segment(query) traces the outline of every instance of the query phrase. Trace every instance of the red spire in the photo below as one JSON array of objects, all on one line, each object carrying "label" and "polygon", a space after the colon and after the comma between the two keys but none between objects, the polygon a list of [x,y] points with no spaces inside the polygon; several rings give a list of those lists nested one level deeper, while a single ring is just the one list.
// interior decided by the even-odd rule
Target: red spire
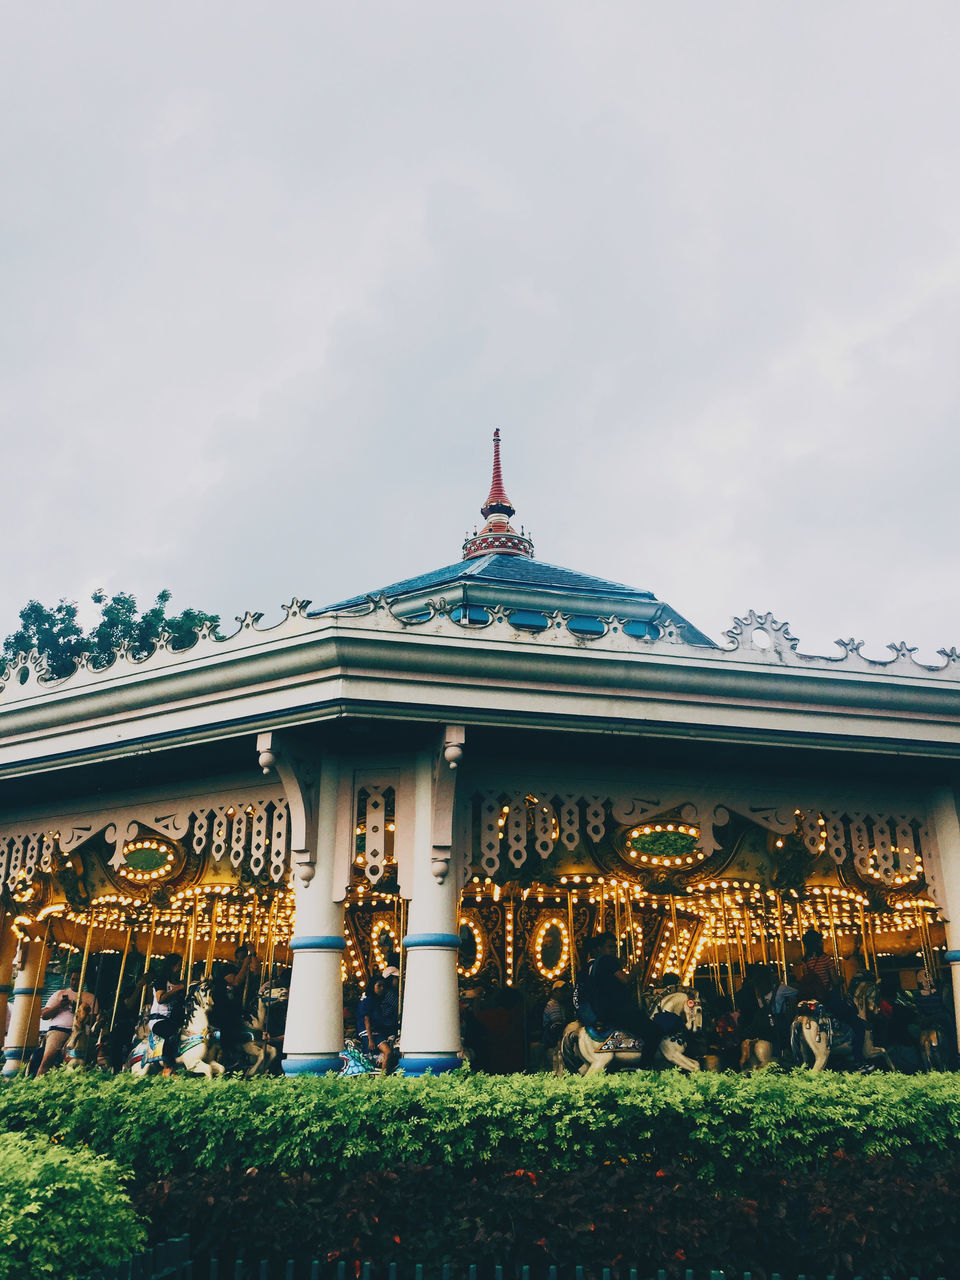
[{"label": "red spire", "polygon": [[500,432],[498,427],[494,432],[493,439],[494,451],[492,481],[490,491],[485,504],[481,508],[481,513],[486,520],[495,512],[501,513],[509,517],[515,514],[515,509],[511,503],[504,489],[501,470],[500,451]]},{"label": "red spire", "polygon": [[493,470],[490,492],[481,510],[486,522],[483,530],[467,538],[463,546],[463,560],[493,554],[533,556],[533,542],[522,530],[519,534],[510,524],[510,517],[515,514],[515,510],[506,493],[502,478],[500,456],[500,433],[499,428],[494,431],[493,440],[494,447]]}]

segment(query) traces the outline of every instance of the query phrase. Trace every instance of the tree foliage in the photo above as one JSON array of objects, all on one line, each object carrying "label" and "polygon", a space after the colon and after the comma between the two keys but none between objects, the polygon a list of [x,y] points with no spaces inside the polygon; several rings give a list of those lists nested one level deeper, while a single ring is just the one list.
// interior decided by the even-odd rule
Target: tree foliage
[{"label": "tree foliage", "polygon": [[125,646],[132,657],[140,659],[152,653],[162,633],[168,633],[170,647],[178,650],[190,647],[195,641],[197,629],[207,623],[214,634],[218,632],[220,617],[189,608],[176,615],[166,615],[172,592],[164,590],[159,593],[152,607],[140,613],[134,595],[122,592],[108,597],[104,590],[96,590],[90,598],[99,609],[99,618],[86,633],[80,625],[77,602],[62,599],[52,608],[33,599],[19,611],[20,627],[3,641],[1,671],[17,654],[35,649],[45,659],[51,677],[59,678],[72,674],[82,653],[90,654],[92,667],[104,667],[112,661],[116,649]]}]

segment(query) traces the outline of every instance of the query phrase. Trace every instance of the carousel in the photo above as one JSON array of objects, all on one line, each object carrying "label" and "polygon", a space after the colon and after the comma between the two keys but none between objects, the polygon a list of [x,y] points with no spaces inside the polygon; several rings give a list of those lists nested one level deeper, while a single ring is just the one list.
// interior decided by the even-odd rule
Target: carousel
[{"label": "carousel", "polygon": [[804,934],[814,926],[845,976],[864,971],[914,989],[921,974],[944,989],[960,987],[960,701],[960,650],[941,649],[942,662],[924,664],[905,642],[874,660],[851,638],[832,656],[805,655],[786,623],[749,609],[716,642],[655,593],[539,561],[504,489],[497,435],[483,527],[466,536],[459,561],[319,609],[294,598],[274,626],[248,611],[226,637],[204,627],[186,650],[161,639],[145,658],[119,649],[111,661],[54,680],[36,652],[12,660],[0,685],[0,1008],[13,997],[3,1070],[14,1074],[36,1045],[38,1010],[71,961],[114,1021],[119,992],[162,957],[191,985],[217,974],[243,946],[257,956],[247,987],[289,993],[284,1069],[289,1073],[337,1070],[354,1003],[384,967],[400,971],[402,1068],[412,1074],[460,1067],[465,1011],[486,1024],[489,1071],[535,1067],[540,1008],[556,983],[575,983],[592,937],[610,932],[645,990],[672,974],[718,1010],[731,1006],[752,965],[765,965],[789,984]]},{"label": "carousel", "polygon": [[[730,1006],[751,965],[771,966],[788,986],[807,929],[819,930],[842,975],[864,966],[877,977],[893,972],[908,991],[923,971],[939,983],[944,966],[945,932],[924,877],[923,833],[918,824],[895,832],[890,824],[829,826],[826,816],[795,810],[793,830],[781,835],[731,814],[711,841],[678,810],[635,825],[617,825],[609,811],[600,840],[561,840],[561,796],[503,796],[492,806],[488,797],[470,797],[463,820],[472,833],[467,874],[458,902],[459,945],[457,970],[461,992],[498,1041],[488,1048],[489,1069],[531,1069],[543,1064],[536,1047],[539,1015],[556,982],[574,983],[592,936],[609,931],[637,976],[638,995],[673,973],[717,1011]],[[296,925],[296,896],[283,861],[270,857],[271,834],[283,843],[286,827],[281,804],[266,802],[196,814],[181,839],[143,830],[122,846],[120,858],[102,838],[64,851],[59,831],[49,832],[41,873],[15,882],[6,907],[18,946],[32,942],[47,961],[45,991],[55,990],[69,967],[80,965],[80,988],[94,992],[111,1030],[124,986],[158,962],[172,960],[182,982],[200,983],[245,946],[257,957],[250,985],[281,993],[288,987]],[[398,965],[402,1000],[408,903],[398,892],[395,795],[385,788],[380,848],[369,857],[367,791],[358,791],[349,889],[345,902],[341,974],[347,1015],[364,990],[388,965]],[[495,828],[496,858],[484,833]],[[36,988],[30,1002],[39,1010],[44,993]]]}]

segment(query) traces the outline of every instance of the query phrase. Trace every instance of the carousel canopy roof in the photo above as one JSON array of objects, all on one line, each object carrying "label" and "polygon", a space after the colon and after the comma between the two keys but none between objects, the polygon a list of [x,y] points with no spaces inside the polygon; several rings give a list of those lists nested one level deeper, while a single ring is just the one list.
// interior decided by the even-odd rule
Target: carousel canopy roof
[{"label": "carousel canopy roof", "polygon": [[713,641],[653,593],[514,554],[491,554],[458,562],[340,602],[319,612],[342,612],[362,606],[372,597],[384,596],[401,616],[415,617],[428,600],[442,595],[449,606],[483,611],[501,605],[512,610],[514,625],[523,620],[515,611],[530,615],[527,623],[532,631],[546,626],[545,614],[559,610],[580,620],[584,631],[600,616],[615,615],[628,623],[628,630],[637,635],[656,634],[655,622],[671,622],[688,644],[716,647]]},{"label": "carousel canopy roof", "polygon": [[532,541],[523,529],[518,532],[509,522],[516,511],[506,494],[502,478],[499,430],[494,433],[493,473],[490,492],[480,511],[486,521],[483,529],[466,537],[460,561],[334,604],[315,614],[340,613],[365,606],[372,597],[385,597],[397,615],[413,620],[441,595],[460,622],[486,622],[488,610],[501,606],[509,610],[513,625],[535,631],[547,628],[549,614],[559,611],[569,616],[568,627],[585,635],[604,632],[598,618],[615,616],[623,620],[627,634],[657,636],[660,624],[670,624],[685,643],[716,648],[712,640],[651,592],[535,560]]}]

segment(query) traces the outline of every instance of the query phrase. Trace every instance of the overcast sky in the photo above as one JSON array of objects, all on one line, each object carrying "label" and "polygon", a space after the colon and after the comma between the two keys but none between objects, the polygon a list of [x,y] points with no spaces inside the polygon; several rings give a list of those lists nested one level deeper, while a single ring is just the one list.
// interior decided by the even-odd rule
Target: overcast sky
[{"label": "overcast sky", "polygon": [[25,600],[84,599],[95,587],[133,591],[145,606],[165,586],[175,601],[233,617],[250,607],[274,618],[294,593],[319,605],[454,561],[489,486],[491,429],[501,427],[506,485],[541,559],[651,589],[715,637],[749,606],[788,620],[807,652],[852,634],[879,657],[890,640],[920,645],[922,657],[960,641],[957,504],[960,464],[960,9],[953,3],[599,3],[406,0],[402,3],[53,3],[0,5],[0,428],[3,448],[1,636],[12,630]]}]

